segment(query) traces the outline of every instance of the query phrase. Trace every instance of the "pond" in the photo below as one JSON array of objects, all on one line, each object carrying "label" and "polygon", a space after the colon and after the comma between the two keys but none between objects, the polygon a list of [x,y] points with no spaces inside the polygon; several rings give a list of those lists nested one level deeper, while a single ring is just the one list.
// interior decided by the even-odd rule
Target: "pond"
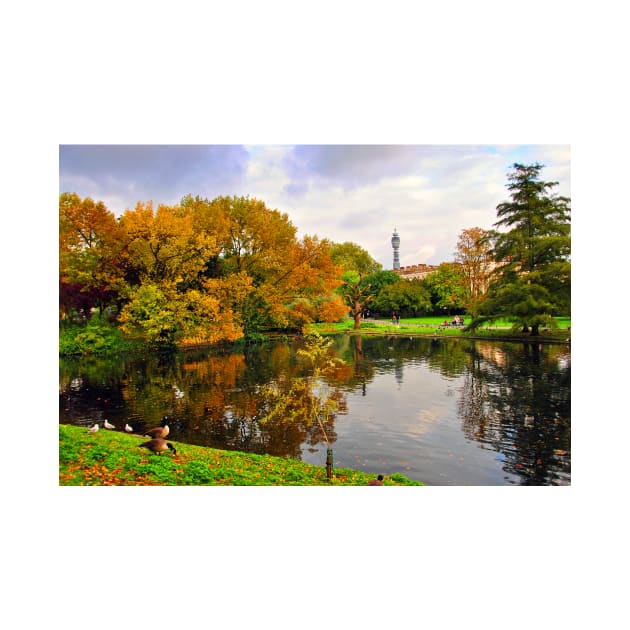
[{"label": "pond", "polygon": [[297,410],[307,404],[308,392],[298,395],[284,417],[269,418],[271,390],[286,394],[294,383],[310,382],[334,402],[334,408],[323,427],[333,450],[334,467],[348,467],[376,474],[400,473],[430,485],[570,485],[571,439],[570,405],[571,349],[563,344],[518,343],[408,337],[341,336],[334,336],[332,350],[344,363],[325,379],[315,379],[297,353],[303,340],[275,341],[228,351],[206,350],[132,357],[64,359],[60,361],[59,399],[60,421],[86,427],[106,419],[121,431],[127,422],[137,433],[158,425],[164,414],[169,416],[170,437],[178,442],[289,457],[325,466],[327,445],[319,423],[305,420]]}]

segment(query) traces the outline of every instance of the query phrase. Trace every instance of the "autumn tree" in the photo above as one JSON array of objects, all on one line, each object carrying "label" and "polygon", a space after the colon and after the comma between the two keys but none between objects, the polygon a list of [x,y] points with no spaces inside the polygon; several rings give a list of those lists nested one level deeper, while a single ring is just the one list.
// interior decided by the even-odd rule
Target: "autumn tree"
[{"label": "autumn tree", "polygon": [[[198,198],[184,198],[184,203],[173,206],[161,205],[154,211],[152,203],[138,203],[134,210],[127,210],[120,220],[132,272],[128,276],[127,303],[122,311],[120,320],[123,331],[139,334],[149,341],[160,344],[187,343],[209,343],[225,340],[233,340],[242,336],[239,318],[228,303],[210,291],[216,287],[207,284],[208,269],[217,258],[220,252],[222,217],[210,208],[209,204]],[[234,286],[241,284],[236,277]],[[241,297],[241,290],[234,294]]]},{"label": "autumn tree", "polygon": [[212,206],[225,218],[227,226],[222,235],[220,261],[221,275],[244,274],[251,279],[251,289],[243,303],[243,322],[247,335],[266,327],[302,326],[318,316],[316,311],[317,303],[331,299],[333,290],[341,283],[341,269],[333,264],[330,253],[330,242],[306,235],[298,241],[296,234],[297,230],[290,221],[287,214],[267,208],[263,201],[246,197],[220,197],[212,201]]},{"label": "autumn tree", "polygon": [[473,314],[477,300],[487,289],[490,274],[495,265],[492,256],[490,243],[487,237],[489,232],[477,227],[462,230],[457,243],[455,255],[455,261],[460,264],[465,279],[466,301],[467,311]]},{"label": "autumn tree", "polygon": [[124,232],[129,258],[139,280],[157,283],[168,282],[188,283],[196,279],[205,267],[207,260],[218,254],[219,246],[216,233],[203,230],[195,230],[192,213],[188,207],[159,205],[155,211],[151,202],[146,203],[138,202],[134,210],[126,210],[120,220],[120,225]]},{"label": "autumn tree", "polygon": [[191,215],[193,232],[197,235],[203,235],[207,238],[213,238],[212,245],[217,244],[216,250],[213,246],[211,251],[204,251],[204,263],[196,279],[191,281],[191,285],[199,289],[207,278],[217,278],[228,274],[223,268],[229,227],[229,216],[224,205],[217,200],[209,200],[199,196],[185,195],[180,202],[180,206]]},{"label": "autumn tree", "polygon": [[570,305],[570,199],[552,192],[559,182],[549,182],[538,178],[544,165],[538,164],[526,165],[515,163],[512,172],[508,174],[508,187],[511,199],[496,206],[498,220],[494,225],[497,229],[491,234],[494,260],[499,265],[478,313],[471,324],[472,328],[501,317],[509,319],[524,332],[531,330],[531,335],[537,335],[541,326],[554,326],[553,314],[569,312]]},{"label": "autumn tree", "polygon": [[270,328],[301,328],[313,321],[337,321],[346,310],[335,290],[341,283],[342,267],[333,263],[330,242],[308,235],[299,239],[287,214],[267,208],[262,201],[245,197],[219,197],[211,201],[189,195],[173,206],[161,205],[154,209],[152,202],[138,202],[134,209],[127,209],[118,221],[99,203],[69,195],[60,200],[60,280],[67,296],[75,286],[82,297],[87,300],[89,287],[107,288],[105,272],[116,275],[121,327],[127,332],[158,344],[229,341]]},{"label": "autumn tree", "polygon": [[102,310],[114,301],[123,287],[122,242],[120,229],[114,216],[101,201],[96,202],[89,198],[82,199],[74,193],[62,193],[59,197],[59,258],[60,310],[67,316],[72,309],[83,311],[87,317],[92,307],[97,307]]},{"label": "autumn tree", "polygon": [[[265,284],[268,295],[278,291],[287,307],[287,312],[295,327],[303,329],[305,324],[315,321],[337,321],[345,315],[345,311],[334,291],[342,282],[342,268],[334,264],[331,255],[331,246],[328,240],[306,235],[300,241],[296,241],[287,251],[285,270]],[[301,311],[300,319],[296,320],[295,316],[297,310]],[[295,326],[301,319],[301,326]]]}]

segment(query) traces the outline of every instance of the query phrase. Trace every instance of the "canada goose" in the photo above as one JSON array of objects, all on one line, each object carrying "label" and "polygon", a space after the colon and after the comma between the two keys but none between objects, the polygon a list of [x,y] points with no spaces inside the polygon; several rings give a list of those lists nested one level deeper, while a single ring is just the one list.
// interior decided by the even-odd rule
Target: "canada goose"
[{"label": "canada goose", "polygon": [[127,425],[126,423],[124,428],[126,432],[131,433],[133,432],[133,428],[128,424]]},{"label": "canada goose", "polygon": [[172,453],[176,456],[177,452],[173,445],[169,442],[167,442],[163,439],[159,438],[156,438],[149,441],[143,443],[138,446],[143,447],[148,449],[154,453],[158,454],[158,455],[169,450],[169,449],[174,452]]},{"label": "canada goose", "polygon": [[168,416],[164,416],[162,420],[161,426],[148,430],[143,434],[152,438],[165,438],[169,435]]},{"label": "canada goose", "polygon": [[99,426],[96,422],[93,426],[88,429],[88,433],[95,433],[99,430]]},{"label": "canada goose", "polygon": [[108,422],[106,418],[104,421],[104,428],[107,429],[115,429],[115,426]]},{"label": "canada goose", "polygon": [[367,484],[369,486],[383,486],[383,475],[381,474],[380,473],[376,479],[370,479]]}]

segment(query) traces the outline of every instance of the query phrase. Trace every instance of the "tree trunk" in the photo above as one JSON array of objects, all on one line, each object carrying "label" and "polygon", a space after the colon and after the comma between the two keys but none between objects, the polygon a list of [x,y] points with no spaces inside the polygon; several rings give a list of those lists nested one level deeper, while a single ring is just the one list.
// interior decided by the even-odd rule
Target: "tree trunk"
[{"label": "tree trunk", "polygon": [[537,324],[533,324],[531,330],[531,336],[538,336],[539,332],[539,325]]},{"label": "tree trunk", "polygon": [[359,300],[355,296],[354,301],[354,307],[352,312],[354,319],[354,329],[356,330],[360,329],[361,322],[362,306]]}]

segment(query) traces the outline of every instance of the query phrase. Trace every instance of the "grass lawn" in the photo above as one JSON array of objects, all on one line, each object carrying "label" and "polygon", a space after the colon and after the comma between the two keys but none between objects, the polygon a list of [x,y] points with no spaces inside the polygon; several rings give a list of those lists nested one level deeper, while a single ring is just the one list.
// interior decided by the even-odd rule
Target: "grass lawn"
[{"label": "grass lawn", "polygon": [[[215,485],[242,486],[267,485],[286,486],[290,485],[313,486],[320,485],[349,486],[364,485],[376,475],[344,468],[333,468],[332,480],[327,479],[325,465],[317,466],[286,458],[222,450],[174,442],[177,454],[156,455],[138,446],[149,438],[114,431],[100,430],[95,434],[89,434],[86,428],[59,424],[59,486],[99,485],[132,486],[154,485],[171,486],[211,486]],[[409,486],[424,485],[397,473],[384,478],[384,485]]]},{"label": "grass lawn", "polygon": [[[367,334],[374,332],[392,334],[409,334],[451,336],[471,336],[467,333],[462,333],[462,327],[440,327],[444,320],[452,321],[452,316],[447,317],[441,316],[428,316],[415,318],[401,318],[399,326],[394,325],[388,320],[373,321],[367,320],[362,320],[360,330]],[[485,337],[498,338],[502,336],[511,336],[512,323],[504,319],[501,319],[482,327],[474,333],[474,337]],[[321,334],[341,332],[349,332],[354,330],[354,321],[349,318],[342,322],[336,323],[328,323],[312,324],[309,330],[314,330]],[[554,317],[559,330],[543,334],[553,340],[557,336],[559,340],[565,340],[570,334],[571,316]],[[464,317],[465,323],[470,323],[470,317]]]}]

